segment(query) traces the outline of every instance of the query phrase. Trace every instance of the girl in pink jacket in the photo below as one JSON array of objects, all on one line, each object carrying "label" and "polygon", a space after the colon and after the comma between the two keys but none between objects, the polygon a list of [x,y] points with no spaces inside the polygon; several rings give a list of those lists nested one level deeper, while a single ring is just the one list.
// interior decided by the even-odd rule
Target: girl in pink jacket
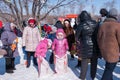
[{"label": "girl in pink jacket", "polygon": [[56,40],[55,38],[52,45],[52,49],[54,54],[54,59],[55,69],[55,73],[62,73],[67,72],[67,54],[66,53],[68,49],[68,43],[66,37],[65,39],[65,34],[63,30],[64,29],[58,29],[56,33]]},{"label": "girl in pink jacket", "polygon": [[[44,40],[41,40],[39,43],[36,49],[35,54],[34,56],[37,57],[37,63],[38,63],[38,78],[41,75],[41,71],[43,74],[47,74],[49,66],[48,62],[46,61],[45,57],[46,57],[46,54],[49,47],[50,47],[52,41],[49,40],[50,40],[45,38]],[[42,68],[42,66],[44,67],[45,70],[41,69]],[[40,70],[43,70],[43,71]],[[45,71],[43,72],[43,71]]]}]

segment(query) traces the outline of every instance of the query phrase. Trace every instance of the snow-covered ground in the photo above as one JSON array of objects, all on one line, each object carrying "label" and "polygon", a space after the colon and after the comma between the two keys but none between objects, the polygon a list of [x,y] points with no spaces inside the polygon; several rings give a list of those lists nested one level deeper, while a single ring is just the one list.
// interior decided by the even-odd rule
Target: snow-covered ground
[{"label": "snow-covered ground", "polygon": [[[54,74],[52,68],[53,70],[54,65],[52,64],[50,64],[50,69],[51,69],[48,75],[42,75],[42,76],[38,78],[38,75],[37,68],[31,64],[32,65],[28,68],[27,69],[24,63],[23,57],[24,55],[21,48],[21,43],[18,44],[20,56],[23,56],[20,58],[21,57],[16,57],[15,61],[16,65],[16,69],[13,74],[11,74],[5,73],[5,60],[2,56],[2,58],[0,58],[0,80],[81,80],[78,78],[80,74],[80,68],[77,68],[75,67],[77,63],[77,57],[74,58],[76,59],[71,59],[70,55],[68,53],[68,72],[63,74]],[[104,67],[105,67],[104,65],[105,63],[103,59],[99,59],[98,61],[97,72],[95,80],[100,80],[104,71]],[[114,78],[113,80],[120,80],[120,63],[118,63],[115,69],[113,75],[114,75],[113,79]],[[86,78],[86,80],[91,80],[90,75],[90,63],[88,69],[88,70]],[[50,53],[49,51],[47,54],[47,60],[48,60],[51,54]]]},{"label": "snow-covered ground", "polygon": [[[77,63],[77,58],[73,59],[72,60],[68,54],[69,65],[68,68],[68,72],[63,74],[53,74],[53,73],[52,69],[51,71],[48,75],[44,75],[38,78],[37,69],[35,66],[34,67],[32,63],[30,67],[31,68],[26,68],[24,64],[20,64],[20,59],[21,58],[17,57],[15,63],[16,61],[16,67],[17,71],[16,69],[13,74],[11,74],[5,73],[5,60],[4,58],[0,58],[0,80],[49,80],[47,79],[52,80],[79,80],[79,78],[78,78],[80,74],[80,68],[75,68],[75,66]],[[99,59],[98,66],[96,67],[98,67],[97,71],[96,78],[95,80],[100,80],[104,70],[104,64],[105,64],[104,60]],[[120,63],[118,63],[116,68],[115,69],[113,75],[114,73],[114,79],[112,80],[120,80]],[[90,76],[89,72],[90,74],[90,65],[87,73],[86,80],[91,80]],[[55,65],[51,64],[50,65],[53,70],[53,66]],[[47,57],[48,56],[49,59],[50,53],[48,53]]]}]

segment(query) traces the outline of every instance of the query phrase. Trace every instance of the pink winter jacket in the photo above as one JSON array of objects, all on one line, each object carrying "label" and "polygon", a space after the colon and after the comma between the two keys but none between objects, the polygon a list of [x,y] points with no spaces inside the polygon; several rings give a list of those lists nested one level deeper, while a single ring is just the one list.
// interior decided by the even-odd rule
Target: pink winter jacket
[{"label": "pink winter jacket", "polygon": [[41,40],[38,45],[36,49],[35,54],[34,56],[37,57],[45,57],[46,55],[47,50],[47,46],[48,42],[47,39],[43,39],[45,40]]},{"label": "pink winter jacket", "polygon": [[65,39],[60,40],[56,39],[54,39],[54,41],[52,45],[52,49],[55,53],[54,54],[61,58],[62,57],[66,54],[66,52],[68,49],[68,44],[67,39],[63,38]]}]

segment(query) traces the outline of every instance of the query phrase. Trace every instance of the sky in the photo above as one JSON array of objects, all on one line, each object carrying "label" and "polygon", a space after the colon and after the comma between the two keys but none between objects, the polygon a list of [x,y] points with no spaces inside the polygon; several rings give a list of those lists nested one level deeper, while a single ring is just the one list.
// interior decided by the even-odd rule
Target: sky
[{"label": "sky", "polygon": [[[106,2],[110,2],[114,0],[80,0],[85,3],[81,3],[85,5],[84,9],[82,10],[85,10],[89,12],[90,13],[92,13],[91,5],[94,5],[95,9],[95,14],[98,15],[99,15],[99,10],[102,8],[106,8],[105,5]],[[119,12],[120,9],[120,0],[115,0],[115,7],[118,11],[119,13],[120,11]],[[76,3],[78,4],[78,6],[74,5],[76,8],[75,9],[75,13],[79,14],[79,10],[78,12],[79,7],[78,7],[80,4],[80,2]],[[50,3],[51,1],[53,5],[55,2],[54,0],[50,0]],[[107,10],[109,10],[109,7],[107,7]],[[87,1],[87,2],[86,3],[86,1]],[[63,8],[63,10],[64,10],[64,9]]]},{"label": "sky", "polygon": [[[85,5],[85,10],[89,11],[90,13],[91,11],[91,5],[93,4],[94,5],[96,9],[94,10],[96,10],[95,13],[95,14],[99,14],[99,10],[102,8],[106,8],[105,7],[104,3],[113,1],[111,0],[92,0],[92,3],[91,0],[88,0],[87,4],[86,2]],[[115,7],[118,11],[119,13],[120,7],[120,0],[115,0]],[[106,9],[109,10],[109,8]]]}]

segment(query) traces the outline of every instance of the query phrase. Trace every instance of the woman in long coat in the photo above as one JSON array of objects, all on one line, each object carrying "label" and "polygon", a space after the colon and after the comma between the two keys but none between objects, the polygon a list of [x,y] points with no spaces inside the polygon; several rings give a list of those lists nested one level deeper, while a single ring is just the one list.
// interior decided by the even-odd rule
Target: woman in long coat
[{"label": "woman in long coat", "polygon": [[[80,57],[82,58],[81,63],[81,70],[80,79],[84,80],[86,76],[87,73],[88,63],[89,60],[93,58],[92,57],[96,56],[94,54],[94,49],[93,34],[96,27],[96,22],[93,20],[92,19],[90,15],[89,15],[87,11],[82,11],[79,17],[80,21],[80,22],[76,30],[76,40],[78,45],[79,43],[80,47],[80,55],[81,53]],[[93,66],[94,65],[90,66],[93,67]],[[93,63],[92,61],[91,63]]]},{"label": "woman in long coat", "polygon": [[[13,42],[16,38],[17,40],[17,37],[15,33],[13,31],[14,28],[9,24],[11,23],[5,23],[4,28],[4,30],[2,34],[1,35],[1,40],[3,44],[3,48],[7,47],[8,46],[12,46],[10,45],[14,43]],[[18,49],[16,46],[16,48],[13,52],[13,56],[9,57],[11,56],[5,55],[6,67],[6,72],[11,73],[13,73],[13,70],[15,70],[15,66],[14,61],[15,61],[15,57],[18,56]]]}]

